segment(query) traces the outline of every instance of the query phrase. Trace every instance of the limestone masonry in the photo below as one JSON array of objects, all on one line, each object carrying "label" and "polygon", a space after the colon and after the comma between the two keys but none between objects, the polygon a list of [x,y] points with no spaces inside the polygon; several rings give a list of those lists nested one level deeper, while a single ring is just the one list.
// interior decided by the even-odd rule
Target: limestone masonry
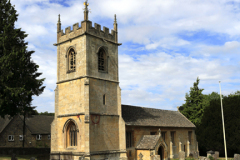
[{"label": "limestone masonry", "polygon": [[194,153],[198,153],[197,144],[195,133],[195,126],[178,111],[169,111],[138,107],[123,105],[121,103],[121,90],[119,86],[118,57],[118,48],[121,44],[118,41],[118,35],[116,14],[114,18],[113,29],[110,34],[108,27],[102,29],[100,25],[95,23],[92,28],[92,22],[88,20],[88,3],[85,1],[84,19],[81,23],[81,27],[77,22],[73,27],[67,27],[64,33],[61,29],[60,14],[58,18],[57,29],[57,43],[53,45],[57,46],[57,85],[55,91],[55,116],[51,126],[51,159],[68,159],[68,156],[75,160],[83,159],[86,160],[101,160],[109,159],[113,160],[126,159],[132,160],[140,159],[144,160],[178,158],[179,152],[184,151],[187,157]]}]

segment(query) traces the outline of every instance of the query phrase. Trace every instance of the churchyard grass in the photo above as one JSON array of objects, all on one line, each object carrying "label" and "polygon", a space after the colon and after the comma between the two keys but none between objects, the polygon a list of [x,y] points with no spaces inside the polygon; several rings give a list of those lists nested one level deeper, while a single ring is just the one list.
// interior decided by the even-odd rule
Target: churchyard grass
[{"label": "churchyard grass", "polygon": [[[30,160],[31,157],[35,157],[35,160],[37,160],[36,156],[37,158],[37,155],[18,155],[15,157],[19,159],[17,160]],[[11,156],[9,155],[0,155],[0,160],[11,160]]]}]

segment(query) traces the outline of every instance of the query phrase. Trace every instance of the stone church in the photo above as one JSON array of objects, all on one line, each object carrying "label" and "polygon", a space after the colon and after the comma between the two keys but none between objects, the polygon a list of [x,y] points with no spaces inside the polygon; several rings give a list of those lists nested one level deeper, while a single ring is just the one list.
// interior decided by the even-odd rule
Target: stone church
[{"label": "stone church", "polygon": [[55,116],[51,126],[51,159],[98,160],[108,159],[115,160],[123,159],[136,160],[143,160],[158,159],[165,160],[178,157],[183,154],[187,157],[192,156],[198,156],[198,146],[195,133],[195,126],[185,117],[180,112],[124,105],[121,104],[121,90],[119,86],[118,53],[118,47],[122,44],[118,42],[118,28],[115,14],[113,29],[110,34],[108,27],[105,26],[102,31],[100,25],[95,23],[93,28],[92,23],[88,18],[88,3],[85,1],[84,18],[79,27],[79,23],[74,24],[71,31],[71,27],[67,27],[64,33],[61,29],[60,14],[57,25],[57,43],[53,44],[57,47],[57,86],[55,90]]}]

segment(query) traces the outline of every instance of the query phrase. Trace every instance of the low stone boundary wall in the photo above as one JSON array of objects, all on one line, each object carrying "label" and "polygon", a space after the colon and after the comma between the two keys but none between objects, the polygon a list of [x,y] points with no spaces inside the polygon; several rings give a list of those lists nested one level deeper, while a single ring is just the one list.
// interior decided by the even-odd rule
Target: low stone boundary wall
[{"label": "low stone boundary wall", "polygon": [[10,155],[14,154],[19,155],[35,155],[50,154],[50,148],[0,148],[0,154],[5,155]]}]

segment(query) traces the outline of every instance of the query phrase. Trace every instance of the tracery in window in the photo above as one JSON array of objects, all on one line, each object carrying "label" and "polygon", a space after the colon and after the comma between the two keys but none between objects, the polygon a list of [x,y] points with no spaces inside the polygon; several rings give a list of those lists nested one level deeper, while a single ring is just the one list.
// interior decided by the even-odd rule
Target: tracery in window
[{"label": "tracery in window", "polygon": [[132,147],[132,132],[126,132],[126,148],[128,148]]},{"label": "tracery in window", "polygon": [[69,58],[68,56],[69,63],[68,61],[69,65],[69,71],[75,71],[76,67],[75,63],[76,65],[76,55],[73,49],[71,49],[69,53]]},{"label": "tracery in window", "polygon": [[106,71],[106,54],[104,50],[102,49],[101,48],[98,54],[98,70],[101,71]]},{"label": "tracery in window", "polygon": [[77,132],[76,125],[72,122],[71,121],[68,127],[67,134],[67,139],[68,141],[67,140],[68,146],[77,146]]}]

